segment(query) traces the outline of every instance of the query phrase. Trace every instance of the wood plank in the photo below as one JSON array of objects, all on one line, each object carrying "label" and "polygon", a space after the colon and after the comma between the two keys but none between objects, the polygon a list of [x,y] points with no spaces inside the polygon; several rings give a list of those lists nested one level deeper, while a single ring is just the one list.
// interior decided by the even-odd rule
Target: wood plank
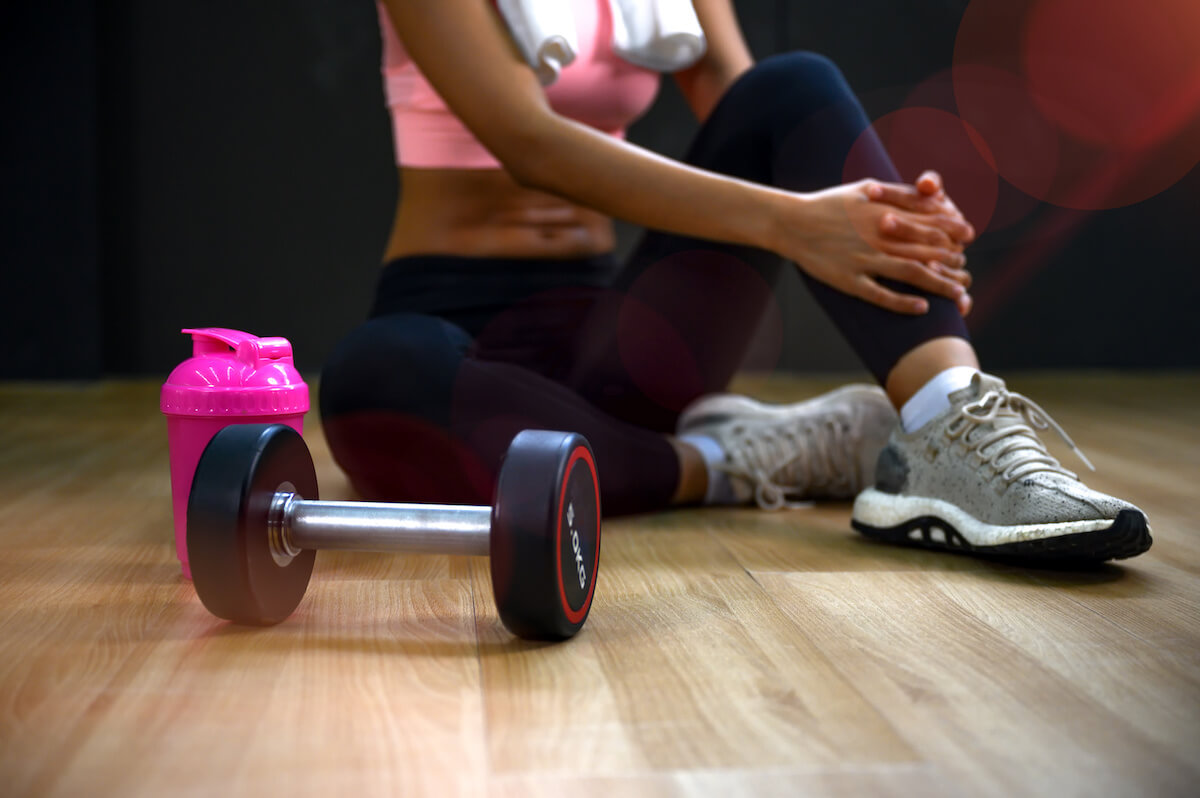
[{"label": "wood plank", "polygon": [[[165,429],[155,381],[116,381],[74,386],[0,384],[0,655],[0,769],[7,794],[227,794],[584,795],[1190,794],[1200,767],[1200,534],[1191,509],[1200,455],[1200,378],[1194,375],[1034,375],[1009,382],[1048,408],[1101,467],[1087,482],[1142,504],[1154,523],[1155,547],[1142,558],[1085,572],[1041,571],[871,543],[849,529],[846,502],[773,515],[749,509],[689,510],[607,523],[596,606],[582,635],[560,646],[517,642],[498,624],[485,562],[473,558],[322,553],[309,594],[294,617],[272,629],[238,629],[211,618],[179,575],[172,544]],[[305,428],[325,498],[354,498],[329,452],[314,413]],[[838,380],[776,377],[739,383],[762,397],[792,401],[832,387]]]},{"label": "wood plank", "polygon": [[499,798],[553,798],[564,795],[601,798],[689,798],[693,796],[720,796],[724,798],[792,798],[809,795],[857,798],[863,795],[904,798],[915,796],[961,796],[962,791],[930,765],[904,763],[873,766],[856,765],[843,768],[779,768],[659,771],[632,775],[584,777],[545,773],[535,777],[508,774],[492,777],[488,793]]},{"label": "wood plank", "polygon": [[1127,720],[1094,700],[1082,687],[1019,647],[977,617],[940,586],[943,574],[877,573],[867,574],[755,574],[781,607],[800,624],[844,675],[901,730],[909,744],[946,767],[974,793],[1011,795],[1184,794],[1197,779],[1196,764],[1156,744]]},{"label": "wood plank", "polygon": [[[1027,580],[982,580],[954,572],[937,577],[940,592],[1105,708],[1182,761],[1200,764],[1195,758],[1200,737],[1200,640],[1199,589],[1151,560],[1147,567],[1111,568],[1081,573],[1029,572]],[[1095,600],[1119,581],[1136,584],[1135,613],[1129,597],[1119,602]],[[1153,630],[1120,623],[1125,612],[1139,619],[1156,619]],[[1110,613],[1111,604],[1118,604],[1124,612]]]},{"label": "wood plank", "polygon": [[[671,516],[606,523],[602,565],[592,617],[583,633],[563,647],[507,646],[494,622],[481,623],[482,661],[493,768],[500,773],[567,769],[576,772],[618,774],[654,770],[911,762],[916,755],[813,647],[799,627],[790,624],[718,542]],[[476,586],[479,619],[495,617],[482,586],[482,568]],[[590,746],[576,757],[578,745]]]},{"label": "wood plank", "polygon": [[285,623],[269,629],[243,629],[215,620],[203,610],[187,585],[162,586],[174,598],[147,614],[144,602],[105,602],[86,612],[68,604],[25,623],[50,629],[54,644],[37,647],[2,678],[6,722],[3,737],[15,743],[4,752],[6,772],[20,761],[33,768],[30,791],[69,794],[163,794],[178,784],[235,784],[243,795],[280,790],[299,793],[318,783],[322,792],[338,788],[405,794],[456,794],[452,782],[461,780],[459,795],[479,794],[486,773],[476,647],[469,586],[461,580],[314,582],[304,608]]},{"label": "wood plank", "polygon": [[855,572],[945,569],[973,572],[991,569],[990,563],[973,558],[949,557],[943,553],[877,543],[862,536],[850,526],[851,504],[847,502],[818,503],[808,508],[763,512],[753,508],[706,510],[696,514],[694,523],[711,531],[744,568],[752,572]]},{"label": "wood plank", "polygon": [[[2,487],[8,510],[0,543],[0,636],[6,642],[0,670],[0,770],[11,775],[14,794],[160,794],[197,784],[207,794],[215,783],[234,793],[347,789],[385,794],[481,794],[486,773],[473,606],[464,566],[446,557],[397,558],[343,554],[322,555],[306,601],[289,621],[272,629],[240,629],[216,620],[201,607],[190,584],[180,578],[172,546],[165,427],[155,405],[158,387],[138,384],[128,393],[119,386],[64,395],[36,387],[8,395],[1,406],[21,420],[3,429]],[[83,413],[82,400],[100,402],[96,413]]]}]

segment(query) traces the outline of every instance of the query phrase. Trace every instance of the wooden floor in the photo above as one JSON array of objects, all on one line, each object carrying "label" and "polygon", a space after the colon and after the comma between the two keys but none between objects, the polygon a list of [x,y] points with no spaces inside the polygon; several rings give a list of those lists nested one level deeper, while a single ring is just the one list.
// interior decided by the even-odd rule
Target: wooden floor
[{"label": "wooden floor", "polygon": [[[1073,435],[1100,470],[1088,482],[1140,504],[1152,518],[1155,547],[1138,559],[1082,572],[1036,570],[868,543],[849,530],[847,504],[769,514],[751,510],[694,510],[606,523],[596,603],[583,633],[563,645],[528,644],[511,638],[498,623],[484,561],[465,558],[321,553],[308,596],[291,619],[271,629],[236,628],[210,617],[179,573],[173,552],[164,420],[158,413],[156,382],[112,382],[75,386],[0,385],[0,795],[494,795],[498,796],[779,795],[1196,795],[1200,769],[1200,488],[1200,375],[1010,377],[1010,386],[1035,398]],[[325,499],[349,497],[312,416],[308,428]],[[832,383],[774,378],[740,386],[767,399],[798,398]]]}]

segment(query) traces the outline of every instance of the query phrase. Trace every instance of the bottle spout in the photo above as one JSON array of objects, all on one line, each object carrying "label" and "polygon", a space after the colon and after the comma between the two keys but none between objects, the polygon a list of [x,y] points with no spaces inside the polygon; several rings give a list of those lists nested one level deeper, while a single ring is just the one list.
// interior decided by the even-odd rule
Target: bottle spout
[{"label": "bottle spout", "polygon": [[291,362],[293,353],[290,341],[281,337],[265,337],[261,338],[250,333],[231,329],[230,328],[186,328],[181,331],[193,337],[193,356],[217,355],[235,352],[239,360],[248,365],[255,368],[269,361],[284,361]]}]

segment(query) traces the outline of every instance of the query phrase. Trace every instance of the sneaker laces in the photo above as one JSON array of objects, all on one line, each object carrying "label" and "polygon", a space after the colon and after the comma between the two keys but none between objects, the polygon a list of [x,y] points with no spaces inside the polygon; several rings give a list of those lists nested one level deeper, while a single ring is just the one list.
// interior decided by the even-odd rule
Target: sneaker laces
[{"label": "sneaker laces", "polygon": [[741,478],[753,484],[755,501],[760,508],[771,511],[786,507],[797,508],[811,506],[808,501],[788,501],[788,495],[813,495],[816,489],[845,492],[853,483],[855,446],[851,446],[851,424],[844,419],[828,416],[822,418],[774,424],[739,424],[732,429],[725,462],[716,467],[732,476]]},{"label": "sneaker laces", "polygon": [[[1093,465],[1063,429],[1044,409],[1023,395],[1003,389],[992,389],[960,409],[960,419],[946,428],[946,434],[952,439],[961,437],[968,450],[974,449],[983,464],[991,465],[1009,485],[1030,474],[1040,472],[1056,473],[1078,480],[1077,475],[1063,467],[1048,451],[1037,435],[1036,430],[1053,429],[1089,469],[1095,470]],[[992,431],[972,443],[969,433],[984,424],[992,424]],[[1002,417],[1016,419],[1013,423],[997,426],[996,422]],[[1010,455],[1002,468],[1001,459]],[[984,450],[994,446],[986,455]]]}]

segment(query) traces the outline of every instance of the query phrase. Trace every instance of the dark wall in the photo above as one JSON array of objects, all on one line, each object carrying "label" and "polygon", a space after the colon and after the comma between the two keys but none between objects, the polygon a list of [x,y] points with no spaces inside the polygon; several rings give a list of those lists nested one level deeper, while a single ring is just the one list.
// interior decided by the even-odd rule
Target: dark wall
[{"label": "dark wall", "polygon": [[109,15],[102,41],[102,85],[110,90],[103,187],[111,203],[102,256],[106,284],[105,369],[116,372],[167,371],[187,348],[181,326],[224,326],[289,337],[303,367],[317,368],[338,334],[364,313],[396,191],[378,69],[379,41],[373,4],[314,0],[164,3],[148,1],[121,4],[122,13]]},{"label": "dark wall", "polygon": [[4,353],[0,360],[0,377],[94,377],[102,372],[100,345],[101,308],[97,298],[101,279],[98,252],[98,159],[96,86],[97,38],[94,2],[77,0],[60,4],[22,3],[7,7],[0,30],[0,103],[5,119],[0,124],[0,272],[4,276],[0,299],[0,333]]},{"label": "dark wall", "polygon": [[[17,5],[4,28],[3,223],[5,359],[0,360],[0,377],[79,377],[131,373],[164,374],[188,352],[181,326],[228,326],[291,338],[303,369],[316,371],[334,342],[365,313],[397,189],[378,71],[379,46],[373,3],[317,0],[75,2]],[[1081,213],[1028,202],[1021,222],[983,236],[970,252],[978,297],[998,297],[971,322],[985,364],[995,367],[1193,367],[1199,365],[1196,258],[1200,245],[1200,168],[1183,179],[1154,198],[1122,209]],[[757,57],[793,49],[819,50],[837,61],[873,118],[900,107],[914,88],[948,68],[966,0],[837,3],[738,0],[747,36]],[[798,370],[855,368],[854,359],[793,278],[778,287],[785,323],[781,367]],[[658,105],[631,130],[631,139],[669,154],[681,154],[694,124],[668,81]],[[1021,205],[1023,195],[1002,184],[1000,204]],[[777,364],[767,340],[753,365]],[[621,226],[623,248],[636,232]]]}]

